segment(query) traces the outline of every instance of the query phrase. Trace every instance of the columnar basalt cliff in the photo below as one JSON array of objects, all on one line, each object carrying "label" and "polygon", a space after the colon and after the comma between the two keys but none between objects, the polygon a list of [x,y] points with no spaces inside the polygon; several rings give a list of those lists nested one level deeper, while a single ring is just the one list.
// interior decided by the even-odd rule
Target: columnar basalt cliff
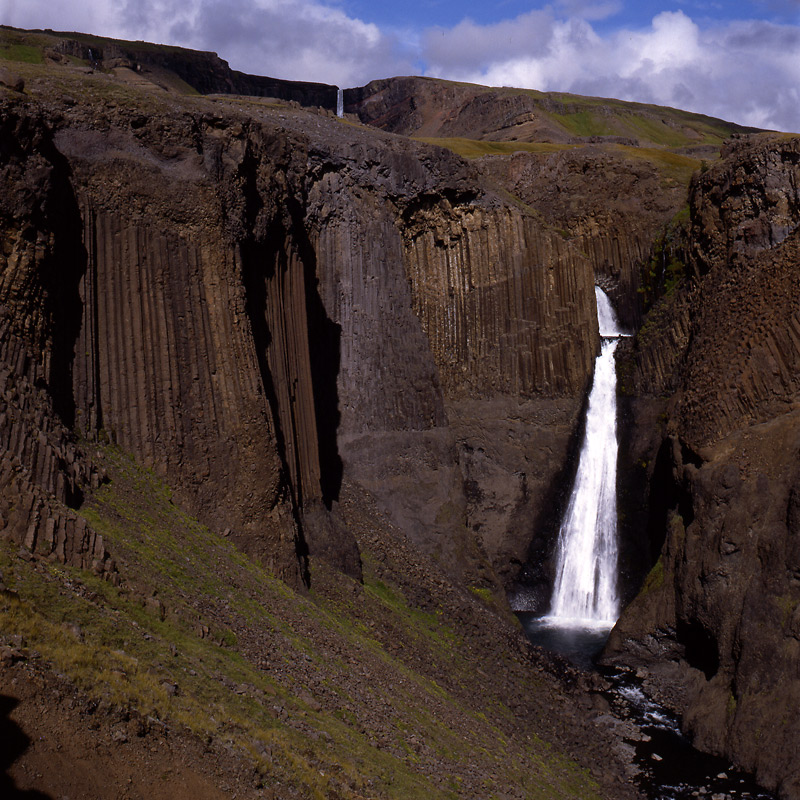
[{"label": "columnar basalt cliff", "polygon": [[[609,653],[633,663],[647,663],[654,684],[667,693],[681,687],[673,698],[684,714],[685,724],[702,748],[735,758],[788,798],[800,795],[800,777],[795,756],[800,730],[794,710],[798,702],[797,666],[800,661],[800,557],[797,505],[800,449],[797,376],[800,370],[800,194],[800,139],[768,138],[733,141],[719,164],[695,180],[691,194],[691,269],[696,278],[651,317],[647,345],[635,352],[640,374],[650,376],[652,387],[677,387],[667,407],[662,444],[651,466],[650,502],[651,530],[664,538],[663,550],[639,597],[628,607],[612,637]],[[651,358],[657,347],[678,350],[662,361]]]},{"label": "columnar basalt cliff", "polygon": [[0,128],[4,144],[0,162],[5,187],[0,208],[4,266],[0,288],[0,320],[2,360],[1,376],[3,405],[0,417],[2,456],[0,460],[0,526],[6,535],[33,551],[54,555],[61,561],[113,575],[113,566],[102,541],[72,510],[80,504],[84,491],[98,486],[101,475],[74,440],[70,430],[75,413],[70,387],[69,344],[76,331],[75,321],[69,318],[78,294],[69,282],[74,246],[80,240],[64,164],[41,121],[13,113],[4,115]]},{"label": "columnar basalt cliff", "polygon": [[[470,581],[497,587],[496,573],[507,584],[524,561],[530,537],[530,517],[536,515],[553,476],[560,468],[597,344],[591,271],[583,256],[540,222],[483,189],[479,176],[451,153],[393,140],[391,156],[360,132],[349,146],[327,154],[308,192],[307,220],[319,277],[319,294],[332,336],[341,341],[336,384],[337,420],[327,419],[327,431],[338,425],[335,438],[344,474],[370,489],[390,516],[424,549],[434,552],[448,569]],[[485,456],[486,429],[535,415],[537,403],[548,404],[549,423],[535,432],[521,431],[520,440],[506,447],[508,453]],[[532,456],[545,439],[554,452],[545,460]],[[478,478],[471,454],[478,451],[488,473]]]},{"label": "columnar basalt cliff", "polygon": [[509,157],[487,156],[480,160],[481,168],[489,178],[504,186],[536,211],[552,226],[571,238],[590,261],[597,282],[606,288],[624,325],[630,330],[640,327],[644,308],[643,281],[656,238],[686,203],[685,180],[700,164],[690,157],[605,143],[576,148],[537,153],[518,152]]},{"label": "columnar basalt cliff", "polygon": [[[306,554],[324,554],[348,573],[359,575],[358,549],[334,511],[343,479],[357,481],[373,492],[384,511],[459,580],[497,590],[524,562],[531,524],[563,461],[597,345],[591,267],[579,251],[522,208],[495,195],[459,157],[445,151],[375,133],[346,129],[336,120],[257,108],[252,116],[219,105],[215,116],[188,100],[177,110],[154,99],[150,115],[115,105],[113,78],[97,76],[92,85],[94,105],[73,104],[49,119],[22,123],[13,103],[7,103],[3,115],[14,147],[6,181],[59,204],[28,211],[9,201],[7,242],[3,276],[5,306],[42,370],[50,370],[46,388],[61,423],[88,438],[107,438],[170,481],[182,503],[294,584],[307,580]],[[519,442],[488,448],[482,428],[518,426]],[[24,243],[32,236],[47,239],[44,257]],[[530,415],[547,420],[540,430],[525,430]],[[536,455],[540,441],[550,450],[545,460]]]},{"label": "columnar basalt cliff", "polygon": [[[235,74],[212,55],[128,49],[36,32],[64,43],[19,81],[5,81],[0,96],[0,532],[23,549],[125,584],[105,540],[80,513],[83,504],[103,490],[103,458],[133,459],[172,487],[176,503],[301,592],[322,575],[350,605],[367,594],[360,582],[371,569],[371,597],[406,612],[357,543],[385,553],[378,529],[418,560],[400,583],[419,609],[440,611],[434,593],[461,598],[457,619],[468,626],[467,605],[480,602],[483,615],[508,613],[503,595],[528,567],[533,597],[546,584],[549,547],[598,345],[593,285],[605,286],[637,339],[618,348],[623,399],[620,500],[630,541],[623,556],[625,590],[655,565],[612,636],[607,656],[642,668],[651,687],[680,709],[699,746],[734,758],[788,798],[800,797],[797,763],[800,638],[800,386],[800,139],[772,136],[733,139],[707,170],[700,165],[737,126],[671,111],[657,120],[649,107],[410,79],[385,80],[345,94],[346,105],[372,128],[284,103],[178,95],[175,78],[205,92],[278,93]],[[458,156],[464,137],[482,141],[472,162]],[[439,576],[416,588],[423,559]],[[263,640],[239,627],[251,657]],[[386,131],[438,137],[440,146]],[[151,80],[133,81],[137,66],[149,65]]]},{"label": "columnar basalt cliff", "polygon": [[106,70],[130,70],[136,73],[145,81],[165,89],[174,88],[176,83],[202,94],[242,95],[292,101],[306,107],[319,107],[332,111],[336,110],[338,88],[328,84],[286,80],[248,74],[230,68],[229,64],[216,53],[191,50],[174,46],[154,46],[138,41],[115,40],[82,34],[47,31],[20,31],[0,26],[4,38],[13,41],[35,42],[35,46],[41,47],[47,60],[57,63],[70,64],[70,59],[84,62],[93,69]]}]

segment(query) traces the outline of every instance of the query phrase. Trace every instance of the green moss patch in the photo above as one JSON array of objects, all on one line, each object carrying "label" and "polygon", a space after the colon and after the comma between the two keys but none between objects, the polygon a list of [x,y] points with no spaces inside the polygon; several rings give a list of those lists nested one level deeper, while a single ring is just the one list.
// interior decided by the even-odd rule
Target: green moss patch
[{"label": "green moss patch", "polygon": [[[117,449],[105,446],[94,455],[111,477],[80,510],[116,558],[122,580],[118,587],[90,573],[43,560],[24,561],[7,543],[0,546],[0,572],[12,592],[0,597],[0,631],[22,637],[24,645],[94,699],[188,730],[211,745],[231,749],[250,761],[265,785],[290,785],[299,798],[445,798],[502,796],[511,784],[527,798],[596,797],[595,786],[586,773],[528,729],[523,747],[515,741],[520,722],[501,699],[485,691],[472,650],[443,605],[428,600],[423,608],[387,572],[386,558],[362,543],[365,581],[361,586],[322,564],[315,565],[311,592],[295,592],[178,507],[168,486]],[[531,676],[518,689],[533,697],[537,688]]]},{"label": "green moss patch", "polygon": [[0,41],[0,60],[35,64],[39,64],[43,63],[43,57],[41,49],[35,46],[22,44],[4,44]]},{"label": "green moss patch", "polygon": [[415,137],[416,140],[446,148],[465,158],[476,158],[488,155],[508,155],[517,152],[544,153],[550,153],[572,148],[575,145],[567,145],[544,143],[475,140],[471,139],[454,137],[449,138]]}]

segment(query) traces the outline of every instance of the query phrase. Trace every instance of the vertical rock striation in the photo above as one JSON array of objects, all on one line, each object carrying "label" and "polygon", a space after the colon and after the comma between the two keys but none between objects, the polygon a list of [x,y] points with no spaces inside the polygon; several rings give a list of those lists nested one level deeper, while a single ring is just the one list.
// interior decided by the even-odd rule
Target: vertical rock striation
[{"label": "vertical rock striation", "polygon": [[[338,391],[341,420],[338,437],[345,475],[358,480],[377,496],[385,511],[424,548],[431,551],[462,578],[496,586],[496,572],[509,584],[527,555],[534,509],[540,508],[553,473],[560,468],[597,345],[591,272],[585,259],[560,237],[520,210],[481,190],[481,178],[449,152],[392,139],[393,152],[364,149],[360,140],[331,163],[309,192],[309,218],[320,277],[320,293],[331,320],[339,326],[342,344]],[[544,417],[536,404],[549,404],[547,428],[535,426]],[[514,441],[504,439],[508,425],[519,429]],[[547,453],[538,452],[546,439]]]},{"label": "vertical rock striation", "polygon": [[[254,107],[251,114],[218,102],[212,113],[198,100],[181,109],[158,104],[149,116],[111,101],[72,105],[55,119],[53,134],[44,123],[26,133],[29,122],[6,105],[3,119],[17,148],[5,177],[8,185],[28,194],[30,208],[15,213],[9,199],[1,282],[10,329],[28,348],[41,374],[48,373],[46,395],[65,432],[111,441],[163,476],[192,510],[295,585],[307,579],[306,554],[323,555],[357,577],[361,572],[355,541],[339,520],[336,503],[343,480],[361,483],[419,546],[435,554],[460,581],[500,589],[524,563],[533,528],[562,469],[597,345],[591,264],[578,249],[520,206],[488,190],[481,175],[449,151],[347,126],[326,117]],[[62,213],[35,204],[52,194]]]},{"label": "vertical rock striation", "polygon": [[6,188],[0,199],[0,234],[3,244],[0,254],[0,532],[29,550],[112,576],[115,569],[101,538],[74,512],[86,490],[98,487],[101,475],[73,438],[68,427],[76,413],[71,388],[71,352],[77,331],[74,315],[77,297],[74,286],[83,266],[79,230],[75,230],[75,204],[64,163],[41,119],[11,113],[2,115],[0,130],[4,146],[0,156],[0,180]]},{"label": "vertical rock striation", "polygon": [[[798,414],[800,361],[800,139],[765,137],[731,142],[721,163],[696,179],[691,191],[693,284],[661,307],[659,316],[650,321],[652,346],[639,351],[639,369],[652,377],[652,386],[674,387],[664,425],[665,436],[653,464],[650,491],[650,531],[663,542],[660,558],[638,598],[626,610],[610,642],[610,651],[635,663],[648,662],[656,684],[674,680],[682,690],[677,699],[686,725],[702,748],[733,758],[786,798],[800,797],[800,776],[795,755],[800,735],[796,714],[800,657],[800,573],[797,502],[800,475]],[[679,355],[656,360],[651,357],[657,344],[679,343]]]}]

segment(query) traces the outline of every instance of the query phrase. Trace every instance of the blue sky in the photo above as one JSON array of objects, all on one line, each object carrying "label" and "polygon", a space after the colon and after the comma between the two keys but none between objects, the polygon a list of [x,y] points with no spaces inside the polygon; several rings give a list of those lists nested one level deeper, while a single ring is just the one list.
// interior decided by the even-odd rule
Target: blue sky
[{"label": "blue sky", "polygon": [[0,23],[16,26],[76,30],[117,37],[148,40],[216,51],[239,70],[289,79],[320,81],[350,87],[393,75],[419,74],[491,85],[505,85],[610,97],[668,105],[757,126],[800,132],[800,0],[675,0],[668,2],[621,0],[553,0],[549,3],[502,0],[493,3],[446,0],[371,2],[364,0],[81,0],[0,0]]},{"label": "blue sky", "polygon": [[800,21],[800,3],[783,0],[744,0],[723,2],[718,0],[660,2],[656,0],[641,0],[637,2],[585,2],[581,0],[566,2],[536,3],[525,0],[499,0],[495,2],[457,2],[453,0],[408,0],[404,2],[371,2],[367,0],[343,0],[332,4],[341,7],[348,15],[383,26],[407,27],[411,19],[416,26],[440,26],[449,27],[466,17],[483,24],[494,22],[500,19],[512,19],[532,9],[550,6],[566,15],[573,13],[599,15],[604,8],[609,11],[601,16],[614,26],[646,26],[659,12],[681,10],[697,20],[710,20],[759,19],[782,23]]}]

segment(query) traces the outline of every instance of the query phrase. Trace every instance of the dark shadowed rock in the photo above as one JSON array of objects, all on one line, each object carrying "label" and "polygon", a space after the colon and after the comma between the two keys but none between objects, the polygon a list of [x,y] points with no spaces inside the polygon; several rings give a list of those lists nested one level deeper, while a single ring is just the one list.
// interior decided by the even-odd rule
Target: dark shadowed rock
[{"label": "dark shadowed rock", "polygon": [[800,795],[800,774],[793,754],[800,738],[795,709],[800,695],[800,649],[795,633],[795,613],[800,603],[797,513],[800,442],[797,375],[800,368],[800,199],[796,190],[800,168],[800,141],[795,138],[734,141],[720,164],[695,180],[692,190],[692,266],[698,277],[655,317],[654,340],[667,346],[677,325],[685,331],[677,359],[662,360],[661,373],[676,387],[663,420],[667,434],[650,470],[650,533],[664,542],[661,553],[640,594],[626,610],[611,637],[607,655],[647,665],[656,686],[673,697],[699,747],[735,759],[787,798]]}]

